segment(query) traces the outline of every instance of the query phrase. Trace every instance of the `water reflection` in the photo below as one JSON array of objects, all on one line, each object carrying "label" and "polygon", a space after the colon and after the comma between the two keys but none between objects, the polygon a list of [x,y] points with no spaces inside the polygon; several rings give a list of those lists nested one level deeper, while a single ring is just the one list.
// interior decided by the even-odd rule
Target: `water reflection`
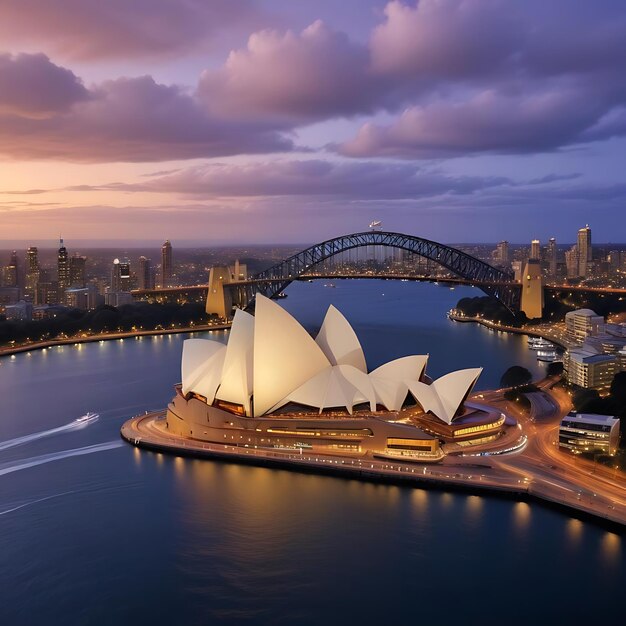
[{"label": "water reflection", "polygon": [[578,546],[582,536],[583,527],[583,523],[578,519],[574,518],[570,518],[567,523],[566,529],[567,531],[567,536],[569,540],[570,547],[576,547]]},{"label": "water reflection", "polygon": [[621,561],[622,555],[621,537],[617,534],[606,531],[602,539],[602,553],[604,557],[604,561],[609,564],[615,565]]},{"label": "water reflection", "polygon": [[531,508],[528,503],[520,501],[515,504],[513,508],[514,524],[517,531],[522,532],[526,532],[529,526],[531,515]]}]

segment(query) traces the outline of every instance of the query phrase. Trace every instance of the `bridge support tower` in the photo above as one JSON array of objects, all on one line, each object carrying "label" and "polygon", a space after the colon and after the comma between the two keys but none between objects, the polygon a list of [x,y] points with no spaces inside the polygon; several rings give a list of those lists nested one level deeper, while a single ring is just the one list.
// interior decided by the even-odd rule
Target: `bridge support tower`
[{"label": "bridge support tower", "polygon": [[230,268],[223,266],[215,266],[210,269],[206,307],[207,315],[215,314],[222,318],[226,319],[230,317],[232,310],[233,303],[231,290],[224,287],[231,283],[231,275]]},{"label": "bridge support tower", "polygon": [[524,270],[522,281],[521,309],[529,319],[541,318],[543,313],[544,303],[544,288],[540,262],[538,259],[529,259]]}]

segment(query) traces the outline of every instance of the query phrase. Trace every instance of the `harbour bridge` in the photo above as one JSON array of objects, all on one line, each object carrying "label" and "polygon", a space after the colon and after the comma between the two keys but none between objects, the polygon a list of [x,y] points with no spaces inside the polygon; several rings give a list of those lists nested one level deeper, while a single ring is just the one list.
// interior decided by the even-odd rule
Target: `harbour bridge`
[{"label": "harbour bridge", "polygon": [[233,307],[252,309],[257,292],[271,299],[282,293],[290,283],[310,273],[326,260],[356,248],[381,247],[406,251],[437,263],[457,276],[465,283],[477,286],[488,295],[498,300],[513,313],[520,312],[522,288],[520,284],[515,282],[513,273],[495,267],[471,255],[452,247],[416,236],[398,233],[373,230],[336,237],[309,247],[246,280],[238,280],[225,268],[212,268],[209,280],[206,312],[217,313],[225,318]]}]

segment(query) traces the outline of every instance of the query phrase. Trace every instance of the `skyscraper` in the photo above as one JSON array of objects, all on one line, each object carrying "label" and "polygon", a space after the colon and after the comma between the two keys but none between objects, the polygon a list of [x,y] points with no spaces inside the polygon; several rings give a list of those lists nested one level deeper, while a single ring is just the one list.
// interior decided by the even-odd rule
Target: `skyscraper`
[{"label": "skyscraper", "polygon": [[550,238],[548,245],[547,253],[549,268],[549,273],[550,277],[555,278],[557,273],[557,246],[555,238]]},{"label": "skyscraper", "polygon": [[68,255],[66,247],[65,248],[63,240],[61,237],[57,258],[58,280],[59,297],[62,302],[63,298],[63,293],[70,285],[70,269]]},{"label": "skyscraper", "polygon": [[38,247],[32,246],[27,249],[26,258],[26,282],[25,287],[26,295],[34,301],[39,279],[40,270],[38,256]]},{"label": "skyscraper", "polygon": [[583,228],[579,229],[578,233],[577,244],[579,260],[579,268],[578,275],[582,277],[586,277],[592,260],[591,230],[588,224]]},{"label": "skyscraper", "polygon": [[495,260],[498,264],[503,266],[508,265],[509,261],[509,241],[502,241],[497,244],[495,254]]},{"label": "skyscraper", "polygon": [[70,271],[70,286],[76,288],[84,288],[86,284],[86,278],[85,269],[87,257],[76,254],[69,259]]},{"label": "skyscraper", "polygon": [[579,251],[577,245],[573,245],[571,249],[565,252],[565,256],[567,272],[567,278],[573,278],[579,276],[579,270],[580,266],[579,259]]},{"label": "skyscraper", "polygon": [[530,257],[531,259],[540,260],[541,256],[541,245],[539,240],[534,238],[531,242],[531,250]]},{"label": "skyscraper", "polygon": [[131,276],[130,265],[130,261],[127,259],[121,259],[116,258],[113,263],[111,278],[111,292],[126,292],[130,291]]},{"label": "skyscraper", "polygon": [[172,286],[172,247],[170,241],[166,240],[162,246],[162,257],[160,277],[160,287],[168,287]]},{"label": "skyscraper", "polygon": [[18,266],[17,251],[12,251],[9,259],[9,263],[3,268],[2,275],[2,282],[3,286],[8,287],[18,287]]},{"label": "skyscraper", "polygon": [[142,255],[139,259],[138,286],[139,289],[152,289],[154,285],[151,261],[150,259]]}]

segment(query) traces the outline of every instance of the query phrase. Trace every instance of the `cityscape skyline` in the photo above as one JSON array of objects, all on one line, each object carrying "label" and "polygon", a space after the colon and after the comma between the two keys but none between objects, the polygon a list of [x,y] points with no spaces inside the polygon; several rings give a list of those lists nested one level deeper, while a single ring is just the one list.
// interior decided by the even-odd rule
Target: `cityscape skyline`
[{"label": "cityscape skyline", "polygon": [[613,0],[573,6],[567,1],[510,3],[461,0],[384,0],[302,3],[291,7],[275,0],[194,3],[160,0],[152,5],[149,28],[140,9],[118,2],[101,4],[84,0],[77,14],[69,0],[57,3],[53,13],[42,0],[33,0],[28,9],[12,0],[0,7],[0,159],[0,216],[3,237],[12,240],[53,240],[61,229],[67,239],[112,242],[118,237],[228,244],[320,241],[340,233],[355,232],[374,219],[383,219],[386,228],[451,243],[498,242],[504,222],[519,242],[536,238],[569,241],[571,225],[593,221],[596,241],[613,242],[626,223],[623,210],[624,186],[619,164],[625,149],[623,54],[626,38],[621,3]]}]

